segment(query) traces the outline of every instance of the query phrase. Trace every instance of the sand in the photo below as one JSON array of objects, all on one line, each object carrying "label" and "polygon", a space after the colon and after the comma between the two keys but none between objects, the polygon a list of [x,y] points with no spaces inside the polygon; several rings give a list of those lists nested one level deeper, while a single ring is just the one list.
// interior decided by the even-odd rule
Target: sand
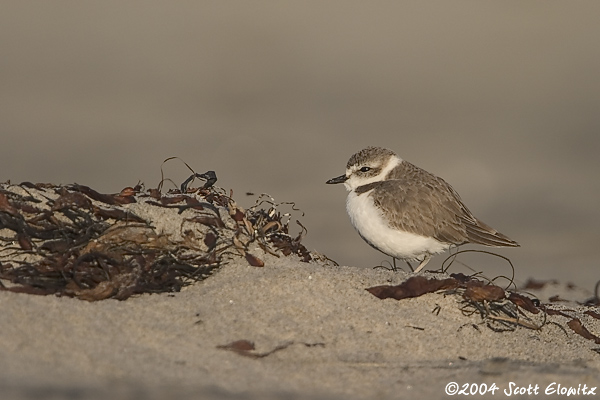
[{"label": "sand", "polygon": [[[104,397],[127,398],[133,393],[143,393],[146,398],[161,398],[163,394],[176,394],[184,398],[210,397],[255,398],[284,398],[291,393],[302,398],[443,398],[446,383],[494,383],[506,390],[510,382],[545,385],[556,381],[564,386],[600,386],[600,354],[591,350],[600,346],[558,326],[548,325],[537,331],[519,328],[512,332],[494,332],[482,324],[479,315],[465,316],[458,309],[458,297],[435,294],[400,301],[378,299],[366,291],[367,286],[400,282],[405,275],[387,271],[303,263],[290,259],[269,259],[264,268],[250,267],[241,262],[226,265],[210,278],[174,294],[144,295],[124,301],[108,300],[91,303],[75,299],[0,292],[3,315],[0,327],[1,387],[13,399],[30,398],[33,392],[55,393],[58,399],[78,391],[86,398]],[[280,346],[288,346],[262,358],[250,358],[217,347],[238,340],[254,341],[258,353],[268,352]],[[587,325],[600,334],[600,323],[590,318]],[[441,308],[439,315],[431,312],[437,305]],[[566,318],[552,317],[563,324]]]},{"label": "sand", "polygon": [[[543,392],[561,387],[581,389],[600,386],[600,345],[575,333],[566,325],[569,319],[561,315],[535,316],[532,322],[543,326],[538,331],[519,326],[501,333],[489,328],[479,313],[464,315],[462,295],[439,292],[402,300],[379,299],[364,289],[380,285],[397,285],[411,275],[400,271],[336,265],[320,261],[302,262],[296,255],[276,257],[262,252],[257,246],[251,250],[265,262],[264,267],[252,267],[243,256],[234,257],[207,279],[183,288],[181,292],[137,295],[124,301],[111,299],[94,302],[65,297],[33,295],[0,291],[2,314],[0,334],[0,391],[2,399],[65,398],[98,399],[160,398],[253,399],[381,399],[448,398],[444,390],[452,381],[468,390],[497,388],[494,397],[506,397],[517,385],[533,393],[538,384],[538,396],[549,397]],[[553,306],[579,318],[590,333],[600,337],[600,320],[582,312],[600,312],[600,307],[584,307],[572,301]],[[547,285],[538,293],[541,301],[558,294],[562,299],[582,301],[592,295],[557,283]],[[222,348],[241,339],[253,343],[256,349],[245,352]],[[154,218],[176,218],[178,212],[165,213],[163,208]]]}]

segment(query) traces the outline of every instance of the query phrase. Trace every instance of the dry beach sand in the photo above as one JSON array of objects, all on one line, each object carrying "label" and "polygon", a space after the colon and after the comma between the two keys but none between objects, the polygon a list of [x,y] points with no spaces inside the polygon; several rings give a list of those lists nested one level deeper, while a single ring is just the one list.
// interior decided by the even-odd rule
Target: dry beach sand
[{"label": "dry beach sand", "polygon": [[[577,317],[591,335],[600,336],[600,307],[579,305],[593,295],[562,284],[548,284],[535,293],[543,303],[556,294],[569,302],[553,303],[553,309],[564,310],[564,315],[527,314],[540,330],[517,325],[501,330],[478,312],[467,315],[460,309],[465,305],[462,292],[440,291],[402,300],[377,298],[365,289],[381,285],[398,285],[410,277],[407,273],[351,266],[337,266],[320,257],[304,263],[298,255],[269,254],[245,236],[246,250],[265,263],[259,267],[234,249],[215,272],[206,279],[182,288],[180,292],[136,295],[122,301],[111,299],[91,302],[65,296],[46,296],[0,291],[2,321],[0,328],[0,391],[2,399],[72,398],[83,399],[183,398],[230,399],[382,399],[446,398],[445,389],[449,382],[499,388],[493,397],[506,397],[512,382],[522,387],[538,385],[538,397],[549,398],[543,391],[560,387],[589,388],[600,386],[600,343],[584,338],[566,324]],[[110,206],[94,199],[94,206],[126,210],[152,222],[155,231],[175,241],[183,240],[182,221],[206,210],[168,208],[147,204],[151,197],[138,198],[136,203]],[[30,194],[46,193],[48,204],[56,204],[58,196],[53,190],[28,188]],[[235,224],[227,208],[218,208],[227,228]],[[22,194],[22,187],[2,185],[3,190]],[[244,349],[245,341],[254,343],[254,349]],[[198,238],[208,231],[195,227]],[[219,240],[232,241],[232,236],[223,235]],[[8,229],[0,232],[6,238]]]}]

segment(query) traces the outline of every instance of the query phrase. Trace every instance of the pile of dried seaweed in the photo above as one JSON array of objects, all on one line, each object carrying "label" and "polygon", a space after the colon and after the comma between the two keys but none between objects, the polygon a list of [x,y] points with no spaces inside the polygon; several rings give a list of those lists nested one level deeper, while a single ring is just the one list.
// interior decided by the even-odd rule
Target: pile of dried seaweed
[{"label": "pile of dried seaweed", "polygon": [[102,194],[88,187],[76,184],[64,186],[48,184],[0,184],[0,290],[44,295],[51,294],[69,296],[91,301],[113,298],[123,300],[135,294],[179,291],[184,285],[206,278],[215,269],[235,257],[245,257],[251,266],[264,266],[263,260],[251,252],[251,246],[277,256],[296,254],[304,261],[310,261],[311,255],[301,242],[304,229],[294,238],[289,235],[289,218],[277,210],[278,204],[272,201],[265,203],[262,197],[255,207],[245,210],[221,189],[213,187],[216,176],[211,172],[198,176],[208,180],[202,188],[187,188],[188,181],[178,190],[162,193],[160,189],[144,190],[142,185],[126,188],[118,194]]},{"label": "pile of dried seaweed", "polygon": [[[434,277],[416,276],[410,278],[397,286],[383,285],[365,289],[380,299],[392,298],[398,300],[415,297],[430,293],[439,293],[443,295],[458,295],[461,309],[464,315],[479,314],[483,323],[489,328],[497,332],[512,331],[521,326],[529,329],[540,330],[546,325],[551,324],[557,325],[564,330],[563,325],[585,338],[600,344],[600,338],[589,331],[582,321],[591,318],[600,319],[600,313],[593,308],[598,302],[590,301],[579,305],[577,310],[551,303],[545,304],[536,299],[514,291],[509,291],[491,282],[487,283],[473,276],[456,273],[439,279]],[[559,316],[567,318],[566,324],[549,321],[548,316]],[[439,313],[439,309],[431,311]]]}]

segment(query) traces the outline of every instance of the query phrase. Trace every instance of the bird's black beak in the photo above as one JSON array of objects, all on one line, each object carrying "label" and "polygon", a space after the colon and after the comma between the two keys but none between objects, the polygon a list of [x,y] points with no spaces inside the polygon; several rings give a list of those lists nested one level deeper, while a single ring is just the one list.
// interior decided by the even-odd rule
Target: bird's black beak
[{"label": "bird's black beak", "polygon": [[346,175],[342,175],[331,179],[326,182],[326,184],[336,184],[343,183],[348,179]]}]

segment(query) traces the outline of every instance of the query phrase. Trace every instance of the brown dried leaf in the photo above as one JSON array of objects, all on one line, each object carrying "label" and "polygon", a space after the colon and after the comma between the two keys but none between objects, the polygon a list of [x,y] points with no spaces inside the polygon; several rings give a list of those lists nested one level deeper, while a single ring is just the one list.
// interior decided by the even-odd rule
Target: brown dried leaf
[{"label": "brown dried leaf", "polygon": [[61,210],[67,208],[90,209],[92,205],[92,203],[90,199],[84,195],[78,192],[74,192],[70,193],[68,192],[63,194],[58,198],[55,201],[51,209],[53,211]]},{"label": "brown dried leaf", "polygon": [[540,311],[540,309],[536,307],[531,299],[527,297],[517,293],[511,292],[508,297],[508,301],[509,300],[517,306],[522,308],[534,314],[538,314]]},{"label": "brown dried leaf", "polygon": [[0,210],[1,212],[5,212],[11,215],[15,216],[19,215],[17,209],[10,204],[6,195],[2,193],[0,193]]},{"label": "brown dried leaf", "polygon": [[148,192],[149,196],[157,200],[160,200],[161,198],[161,194],[160,190],[156,189],[148,189]]},{"label": "brown dried leaf", "polygon": [[130,187],[127,187],[123,189],[122,190],[119,194],[119,196],[123,197],[134,196],[137,192],[134,188]]},{"label": "brown dried leaf", "polygon": [[596,344],[600,344],[600,337],[596,336],[590,332],[589,331],[585,326],[583,326],[580,320],[576,318],[572,318],[567,324],[574,332],[589,340],[593,340]]},{"label": "brown dried leaf", "polygon": [[203,242],[204,240],[205,245],[210,249],[214,248],[217,242],[217,238],[215,234],[211,232],[208,232],[205,236]]},{"label": "brown dried leaf", "polygon": [[592,317],[596,319],[600,319],[600,313],[590,310],[586,311],[583,313],[589,315]]},{"label": "brown dried leaf", "polygon": [[485,285],[481,286],[477,285],[468,285],[463,295],[464,298],[468,300],[479,302],[486,300],[487,301],[497,301],[505,298],[505,294],[504,289],[498,286],[494,285]]},{"label": "brown dried leaf", "polygon": [[243,220],[245,215],[244,216],[244,212],[239,209],[235,209],[235,210],[231,215],[232,219],[233,219],[237,222],[239,222]]},{"label": "brown dried leaf", "polygon": [[28,236],[23,232],[19,232],[17,235],[17,240],[21,248],[22,249],[28,251],[33,249],[32,243],[30,237]]},{"label": "brown dried leaf", "polygon": [[246,352],[255,350],[255,346],[254,343],[247,340],[238,340],[225,345],[218,345],[217,348],[220,349],[230,350],[238,352]]},{"label": "brown dried leaf", "polygon": [[248,252],[246,252],[245,255],[245,257],[248,262],[251,266],[258,267],[264,267],[264,263],[262,260]]},{"label": "brown dried leaf", "polygon": [[434,278],[428,278],[421,276],[416,276],[410,278],[401,284],[396,286],[385,285],[373,287],[365,289],[375,296],[381,299],[392,298],[399,300],[406,298],[418,297],[424,294],[434,292],[443,289],[449,289],[458,287],[459,285],[458,281],[453,278],[449,278],[441,280]]}]

